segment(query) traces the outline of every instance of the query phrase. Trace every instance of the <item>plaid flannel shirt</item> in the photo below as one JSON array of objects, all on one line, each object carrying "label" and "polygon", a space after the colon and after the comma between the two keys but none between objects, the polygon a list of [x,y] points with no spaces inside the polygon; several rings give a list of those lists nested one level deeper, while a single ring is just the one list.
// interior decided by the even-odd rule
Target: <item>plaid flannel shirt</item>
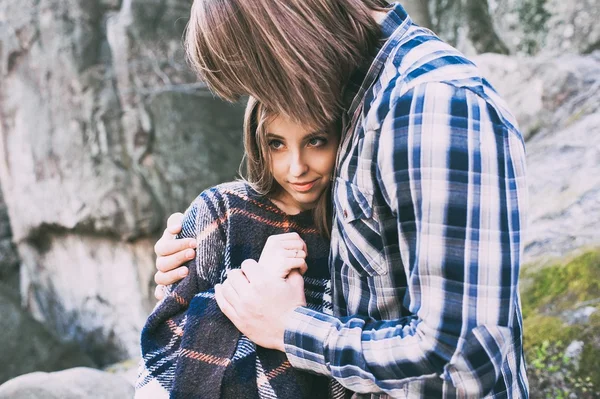
[{"label": "plaid flannel shirt", "polygon": [[436,398],[527,398],[528,390],[522,346],[522,320],[517,280],[523,247],[522,233],[526,217],[525,145],[512,115],[487,81],[481,77],[475,65],[428,30],[414,25],[400,4],[394,4],[382,24],[384,43],[364,77],[345,116],[345,125],[333,183],[334,217],[330,258],[333,289],[334,315],[326,315],[303,307],[297,308],[289,321],[285,333],[286,354],[293,366],[333,377],[361,397]]}]

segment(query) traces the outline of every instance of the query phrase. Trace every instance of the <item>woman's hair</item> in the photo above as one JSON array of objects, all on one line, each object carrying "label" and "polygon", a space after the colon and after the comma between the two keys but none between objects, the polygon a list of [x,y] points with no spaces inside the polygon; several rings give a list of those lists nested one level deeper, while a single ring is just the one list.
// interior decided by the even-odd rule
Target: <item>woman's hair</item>
[{"label": "woman's hair", "polygon": [[244,95],[251,95],[271,109],[295,122],[316,129],[323,128],[336,119],[341,110],[343,89],[352,74],[374,50],[381,30],[372,16],[372,10],[382,10],[388,3],[384,0],[194,0],[185,36],[186,54],[193,68],[214,93],[227,100],[235,101]]},{"label": "woman's hair", "polygon": [[[268,109],[265,105],[250,96],[246,109],[244,123],[244,159],[240,168],[240,176],[256,191],[262,195],[273,197],[282,189],[275,180],[271,171],[270,149],[266,129],[267,124],[277,117],[277,113]],[[325,237],[330,238],[332,213],[331,196],[331,190],[328,188],[323,192],[318,201],[316,207],[312,210],[314,223],[319,233]],[[335,129],[332,123],[330,131]]]}]

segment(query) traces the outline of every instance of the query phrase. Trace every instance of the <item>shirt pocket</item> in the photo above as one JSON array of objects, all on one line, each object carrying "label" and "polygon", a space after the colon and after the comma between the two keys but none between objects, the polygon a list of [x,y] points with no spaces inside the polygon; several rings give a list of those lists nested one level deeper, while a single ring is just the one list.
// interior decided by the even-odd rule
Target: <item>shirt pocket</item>
[{"label": "shirt pocket", "polygon": [[334,196],[336,219],[339,235],[338,251],[341,260],[362,275],[374,276],[388,274],[380,232],[380,227],[373,209],[373,194],[352,183],[338,177],[336,181]]}]

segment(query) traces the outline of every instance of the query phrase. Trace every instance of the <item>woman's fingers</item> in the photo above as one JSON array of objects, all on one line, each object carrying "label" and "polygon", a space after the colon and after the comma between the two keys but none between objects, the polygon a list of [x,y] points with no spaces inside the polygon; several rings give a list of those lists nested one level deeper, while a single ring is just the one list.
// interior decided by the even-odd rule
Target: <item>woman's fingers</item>
[{"label": "woman's fingers", "polygon": [[283,249],[281,253],[282,257],[295,259],[296,258],[305,259],[307,255],[305,251],[302,249]]},{"label": "woman's fingers", "polygon": [[259,263],[263,269],[271,272],[282,278],[286,278],[291,270],[297,270],[302,274],[306,272],[307,268],[305,260],[307,256],[306,244],[297,233],[285,233],[287,234],[274,235],[269,237],[262,252]]}]

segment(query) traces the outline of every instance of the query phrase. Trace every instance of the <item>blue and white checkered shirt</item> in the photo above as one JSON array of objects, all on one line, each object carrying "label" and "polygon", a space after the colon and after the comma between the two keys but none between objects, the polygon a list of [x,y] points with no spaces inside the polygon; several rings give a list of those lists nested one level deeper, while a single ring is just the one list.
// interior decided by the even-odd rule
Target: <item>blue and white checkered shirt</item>
[{"label": "blue and white checkered shirt", "polygon": [[381,25],[386,39],[359,88],[347,113],[333,188],[335,210],[330,259],[333,290],[334,316],[299,307],[290,319],[285,334],[286,353],[293,366],[333,377],[360,397],[431,398],[528,398],[528,389],[522,345],[522,319],[517,285],[523,246],[522,233],[526,219],[527,197],[524,142],[514,119],[499,96],[470,61],[426,29],[414,25],[401,6],[394,5]]}]

